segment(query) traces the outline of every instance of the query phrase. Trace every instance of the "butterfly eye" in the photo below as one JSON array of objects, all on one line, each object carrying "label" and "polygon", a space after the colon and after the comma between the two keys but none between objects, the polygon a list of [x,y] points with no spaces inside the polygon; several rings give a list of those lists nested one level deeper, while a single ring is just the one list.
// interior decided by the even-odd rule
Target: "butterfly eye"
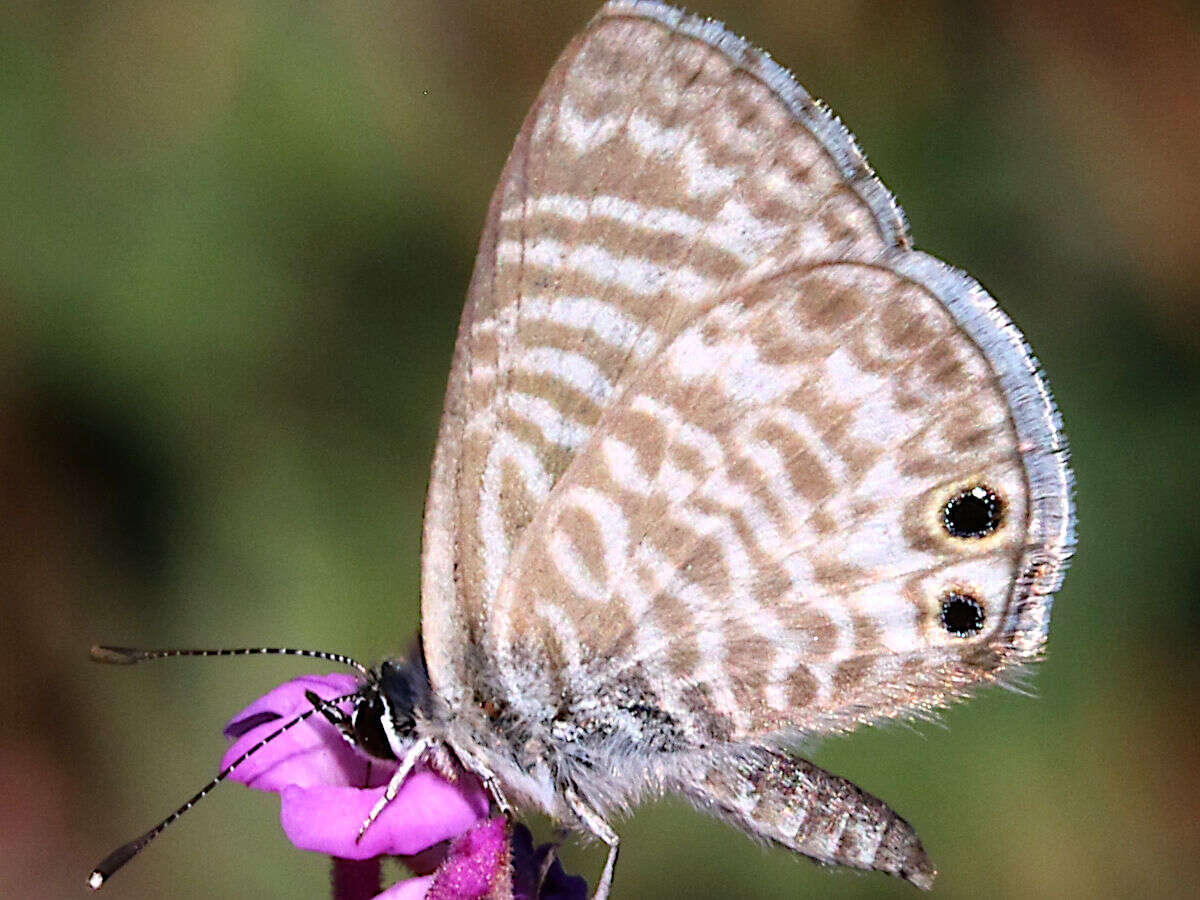
[{"label": "butterfly eye", "polygon": [[985,617],[982,605],[971,594],[955,591],[943,596],[940,616],[943,627],[951,634],[957,637],[968,637],[982,630]]},{"label": "butterfly eye", "polygon": [[952,537],[972,539],[984,537],[994,532],[1000,525],[1003,514],[1003,503],[999,495],[986,485],[978,484],[960,491],[945,504],[942,510],[943,526]]}]

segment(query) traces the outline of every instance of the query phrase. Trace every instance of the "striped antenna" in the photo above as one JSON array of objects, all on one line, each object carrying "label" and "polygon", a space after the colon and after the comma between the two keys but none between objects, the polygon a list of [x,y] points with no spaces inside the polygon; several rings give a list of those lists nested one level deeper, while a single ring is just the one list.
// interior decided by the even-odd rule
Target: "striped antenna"
[{"label": "striped antenna", "polygon": [[[356,698],[362,694],[362,689],[322,701],[287,722],[234,760],[179,808],[141,836],[119,847],[102,860],[91,873],[88,879],[88,886],[93,890],[99,890],[111,876],[145,848],[168,827],[194,806],[250,757],[290,729],[318,713],[322,713],[342,702]],[[172,654],[176,651],[152,651],[158,653]],[[196,655],[184,651],[178,655]],[[107,650],[113,648],[94,648]],[[140,661],[132,658],[130,662]]]},{"label": "striped antenna", "polygon": [[217,649],[162,649],[152,650],[96,645],[90,649],[91,658],[96,662],[118,665],[128,665],[155,659],[190,656],[211,657],[262,655],[278,655],[314,658],[337,663],[353,668],[366,677],[370,677],[370,670],[364,665],[349,656],[331,652],[292,648],[261,647]]}]

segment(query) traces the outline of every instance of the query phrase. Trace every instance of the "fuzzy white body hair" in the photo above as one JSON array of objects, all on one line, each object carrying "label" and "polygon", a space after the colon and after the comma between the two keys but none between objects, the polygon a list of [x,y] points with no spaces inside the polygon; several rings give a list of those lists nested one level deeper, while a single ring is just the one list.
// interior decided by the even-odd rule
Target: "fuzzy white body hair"
[{"label": "fuzzy white body hair", "polygon": [[[646,745],[661,737],[614,726],[609,732],[581,735],[575,726],[562,727],[546,709],[541,716],[500,726],[479,707],[465,706],[453,711],[435,700],[429,715],[418,718],[416,735],[449,748],[466,769],[486,779],[493,777],[509,802],[521,809],[537,809],[568,828],[584,831],[566,799],[565,788],[572,787],[587,804],[601,814],[627,813],[647,797],[662,795],[670,783],[686,778],[686,773],[714,764],[717,757],[732,758],[743,748],[725,744],[717,751],[656,752]],[[519,742],[510,739],[514,732],[523,736]]]}]

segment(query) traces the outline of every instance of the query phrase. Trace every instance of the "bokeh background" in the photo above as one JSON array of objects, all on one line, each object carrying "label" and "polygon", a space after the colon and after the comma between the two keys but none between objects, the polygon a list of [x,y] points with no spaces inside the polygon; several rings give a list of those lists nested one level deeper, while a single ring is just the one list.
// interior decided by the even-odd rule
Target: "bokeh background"
[{"label": "bokeh background", "polygon": [[[88,664],[88,644],[316,646],[374,659],[403,648],[418,628],[418,539],[422,500],[454,332],[488,198],[527,107],[557,53],[590,16],[596,0],[513,3],[48,3],[14,0],[0,14],[0,896],[81,897],[91,864],[175,806],[209,776],[224,746],[220,724],[260,691],[307,667],[302,662],[189,660],[122,671]],[[931,724],[866,731],[823,743],[813,758],[885,798],[917,826],[941,870],[942,897],[1184,896],[1200,890],[1200,535],[1200,177],[1200,45],[1196,7],[1179,3],[704,2],[703,9],[765,46],[844,117],[908,212],[917,245],[975,273],[1031,338],[1062,405],[1078,477],[1080,552],[1057,603],[1048,657],[1031,680],[1036,699],[994,690]],[[910,887],[879,876],[831,873],[758,846],[674,802],[658,802],[624,825],[618,897],[915,896]],[[111,883],[110,897],[326,897],[326,861],[289,848],[277,827],[275,798],[232,786],[218,792]],[[568,865],[594,879],[602,852],[567,848]]]}]

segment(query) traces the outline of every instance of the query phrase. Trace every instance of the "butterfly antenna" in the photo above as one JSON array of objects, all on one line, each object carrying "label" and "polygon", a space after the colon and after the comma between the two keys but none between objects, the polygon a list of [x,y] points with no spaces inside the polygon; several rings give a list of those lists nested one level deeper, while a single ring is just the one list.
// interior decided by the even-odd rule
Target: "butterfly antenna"
[{"label": "butterfly antenna", "polygon": [[314,658],[337,663],[356,669],[362,675],[370,677],[370,671],[365,665],[346,655],[330,652],[291,648],[260,647],[217,649],[167,649],[147,650],[96,645],[90,649],[91,658],[96,662],[118,665],[128,665],[154,659],[191,656],[214,657],[260,655],[278,655]]},{"label": "butterfly antenna", "polygon": [[88,884],[92,890],[99,890],[113,874],[139,853],[167,828],[193,807],[218,785],[229,777],[241,764],[268,744],[292,728],[318,713],[322,713],[339,703],[352,699],[361,694],[360,690],[315,703],[313,708],[301,713],[261,740],[230,763],[192,797],[171,814],[141,836],[121,846],[104,858],[89,875]]}]

